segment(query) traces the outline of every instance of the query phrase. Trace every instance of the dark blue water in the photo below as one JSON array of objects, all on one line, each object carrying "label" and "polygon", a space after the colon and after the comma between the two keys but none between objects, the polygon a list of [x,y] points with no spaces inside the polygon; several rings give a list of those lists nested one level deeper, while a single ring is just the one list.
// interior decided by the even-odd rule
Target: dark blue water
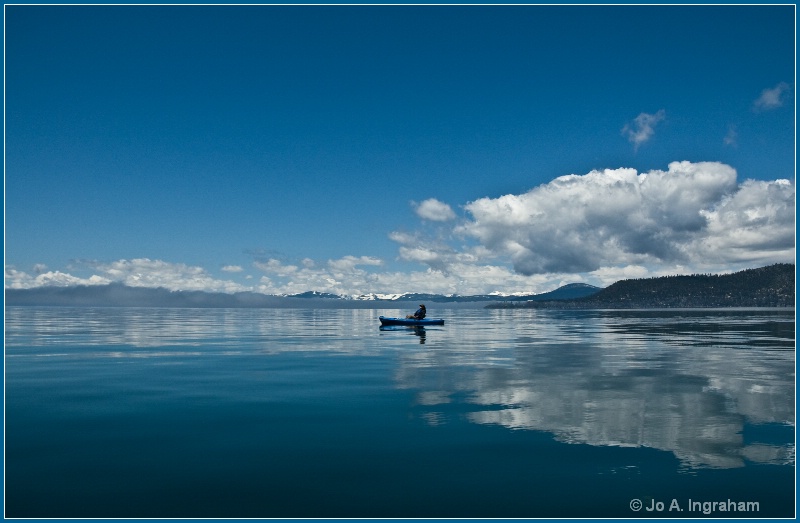
[{"label": "dark blue water", "polygon": [[6,518],[183,517],[793,517],[795,504],[795,311],[618,311],[430,310],[429,316],[446,318],[445,327],[379,329],[378,315],[404,315],[400,310],[302,310],[7,308],[5,322],[6,435],[5,460]]}]

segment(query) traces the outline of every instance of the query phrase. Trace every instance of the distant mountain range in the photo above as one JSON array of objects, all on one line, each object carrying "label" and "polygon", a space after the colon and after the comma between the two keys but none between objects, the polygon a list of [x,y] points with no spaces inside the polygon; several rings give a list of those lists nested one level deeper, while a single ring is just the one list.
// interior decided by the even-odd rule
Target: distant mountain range
[{"label": "distant mountain range", "polygon": [[420,303],[438,303],[450,306],[467,305],[481,306],[489,302],[500,302],[510,300],[557,300],[587,296],[602,290],[598,287],[581,283],[569,284],[550,292],[535,295],[507,296],[494,294],[467,296],[412,293],[402,294],[370,294],[347,296],[312,291],[299,294],[279,296],[248,292],[229,294],[198,291],[172,291],[162,288],[131,287],[118,283],[105,285],[64,287],[41,287],[29,289],[5,289],[5,305],[20,306],[113,306],[193,308],[253,308],[308,307],[371,308],[385,306],[415,307]]},{"label": "distant mountain range", "polygon": [[721,275],[694,275],[625,280],[620,281],[591,295],[572,299],[537,300],[521,302],[494,303],[486,307],[493,308],[522,307],[561,309],[600,309],[604,308],[619,309],[740,307],[795,307],[795,264],[777,264],[770,266]]},{"label": "distant mountain range", "polygon": [[565,285],[553,291],[539,294],[527,295],[505,295],[497,294],[475,295],[450,295],[415,293],[397,294],[367,294],[351,296],[322,293],[313,291],[287,296],[289,298],[305,298],[343,300],[384,301],[449,303],[491,301],[550,300],[568,299],[589,296],[601,290],[602,288],[583,283],[574,283]]},{"label": "distant mountain range", "polygon": [[727,307],[794,307],[795,264],[780,264],[725,275],[697,275],[628,280],[622,280],[604,289],[583,283],[568,284],[550,292],[531,295],[504,295],[492,294],[468,296],[412,293],[404,294],[367,294],[355,296],[342,296],[328,293],[312,292],[286,296],[267,295],[253,292],[244,292],[232,294],[197,291],[172,291],[161,288],[130,287],[117,283],[96,286],[46,287],[5,290],[5,304],[13,306],[113,306],[192,308],[264,308],[297,307],[342,308],[415,307],[420,303],[430,303],[448,307],[524,307],[569,309],[614,308]]}]

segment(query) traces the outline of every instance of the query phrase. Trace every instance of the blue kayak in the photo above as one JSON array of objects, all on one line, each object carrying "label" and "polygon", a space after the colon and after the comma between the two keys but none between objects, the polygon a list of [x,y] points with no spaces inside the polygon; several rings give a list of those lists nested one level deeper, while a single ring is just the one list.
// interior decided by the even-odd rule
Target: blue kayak
[{"label": "blue kayak", "polygon": [[382,325],[397,325],[416,326],[439,325],[444,325],[444,319],[424,319],[420,320],[416,319],[396,318],[387,318],[380,315],[379,319]]}]

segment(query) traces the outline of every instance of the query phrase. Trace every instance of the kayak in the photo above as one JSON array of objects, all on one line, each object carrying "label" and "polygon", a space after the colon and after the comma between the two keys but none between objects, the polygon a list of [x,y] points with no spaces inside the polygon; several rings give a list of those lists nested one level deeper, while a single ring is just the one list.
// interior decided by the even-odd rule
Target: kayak
[{"label": "kayak", "polygon": [[387,318],[380,315],[379,319],[382,325],[399,325],[416,326],[439,325],[444,325],[444,319],[424,319],[420,320],[416,319],[396,318]]},{"label": "kayak", "polygon": [[424,319],[420,320],[416,319],[396,318],[387,318],[380,315],[379,319],[382,325],[399,325],[416,326],[439,325],[444,325],[444,319]]}]

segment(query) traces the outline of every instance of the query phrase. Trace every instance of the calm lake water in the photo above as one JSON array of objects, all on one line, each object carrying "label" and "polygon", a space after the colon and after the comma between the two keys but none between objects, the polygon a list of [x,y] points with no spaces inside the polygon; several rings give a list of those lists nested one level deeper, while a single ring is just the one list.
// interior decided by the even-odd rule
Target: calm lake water
[{"label": "calm lake water", "polygon": [[445,327],[379,329],[378,315],[399,316],[408,310],[270,309],[10,308],[5,309],[5,501],[7,518],[104,517],[479,517],[794,517],[795,507],[795,321],[794,310],[550,311],[461,309],[429,311],[429,317],[445,317]]}]

